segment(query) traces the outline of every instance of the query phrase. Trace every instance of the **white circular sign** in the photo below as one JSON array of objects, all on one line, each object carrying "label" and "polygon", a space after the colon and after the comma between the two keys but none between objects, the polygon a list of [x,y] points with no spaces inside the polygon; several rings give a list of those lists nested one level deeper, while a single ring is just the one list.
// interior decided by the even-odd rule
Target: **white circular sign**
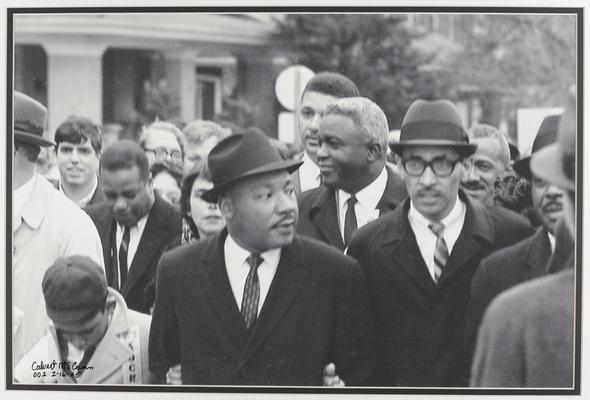
[{"label": "white circular sign", "polygon": [[294,112],[297,104],[300,99],[304,88],[308,81],[314,76],[314,72],[310,69],[302,65],[296,65],[285,68],[278,76],[275,85],[275,93],[280,103],[287,109]]}]

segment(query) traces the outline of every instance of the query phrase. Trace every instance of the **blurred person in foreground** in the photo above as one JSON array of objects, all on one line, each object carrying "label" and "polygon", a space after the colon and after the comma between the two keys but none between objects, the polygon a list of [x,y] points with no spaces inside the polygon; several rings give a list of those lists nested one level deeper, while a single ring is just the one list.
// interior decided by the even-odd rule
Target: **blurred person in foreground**
[{"label": "blurred person in foreground", "polygon": [[379,386],[465,386],[464,377],[465,366],[463,345],[467,304],[469,299],[471,279],[481,259],[495,250],[512,244],[530,235],[533,231],[522,217],[497,207],[486,208],[478,201],[474,201],[460,189],[460,181],[477,146],[470,142],[455,105],[447,100],[416,100],[410,106],[402,122],[400,141],[391,145],[391,149],[401,158],[402,175],[409,197],[395,209],[357,231],[350,244],[348,254],[357,259],[367,278],[377,332],[377,361],[372,384]]},{"label": "blurred person in foreground", "polygon": [[493,196],[495,182],[499,178],[510,168],[511,164],[509,145],[505,136],[496,128],[490,125],[484,124],[476,124],[471,127],[468,133],[470,142],[477,146],[477,150],[469,158],[469,165],[461,182],[461,187],[470,197],[479,201],[487,207],[492,207],[495,205]]},{"label": "blurred person in foreground", "polygon": [[180,244],[181,226],[181,219],[177,210],[154,191],[147,156],[136,142],[125,139],[104,150],[100,158],[99,172],[105,198],[104,202],[90,206],[85,209],[95,224],[101,238],[108,284],[122,294],[129,308],[144,313],[149,313],[154,301],[155,280],[157,264],[163,252]]},{"label": "blurred person in foreground", "polygon": [[214,122],[206,120],[195,120],[186,125],[182,132],[185,138],[184,151],[185,155],[183,168],[186,175],[195,164],[205,162],[210,151],[219,141],[228,136],[228,134],[221,126]]},{"label": "blurred person in foreground", "polygon": [[[491,254],[482,261],[473,278],[471,289],[471,296],[468,309],[466,335],[467,357],[472,357],[479,326],[484,313],[490,302],[500,293],[518,284],[556,271],[550,271],[548,262],[556,246],[556,240],[555,227],[563,212],[564,191],[556,185],[544,180],[531,171],[530,166],[531,155],[516,162],[514,168],[521,176],[532,182],[532,193],[533,211],[542,223],[535,234],[509,247],[500,250]],[[556,140],[559,121],[559,116],[550,116],[545,119],[534,140],[532,151],[533,155]]]},{"label": "blurred person in foreground", "polygon": [[202,194],[212,189],[213,185],[208,167],[206,162],[201,162],[194,165],[184,179],[182,183],[180,202],[180,207],[183,218],[183,223],[182,244],[192,243],[200,239],[209,237],[219,232],[225,225],[225,221],[216,202],[210,202],[206,201],[201,198]]},{"label": "blurred person in foreground", "polygon": [[161,121],[156,121],[143,129],[139,142],[140,145],[147,155],[150,167],[157,162],[165,163],[176,169],[183,170],[184,151],[183,149],[184,143],[184,138],[182,132],[172,123]]},{"label": "blurred person in foreground", "polygon": [[48,320],[44,305],[42,293],[38,290],[46,270],[58,257],[79,254],[88,256],[102,267],[104,263],[100,238],[94,225],[88,216],[74,203],[35,172],[36,162],[42,147],[54,146],[54,142],[44,137],[47,109],[31,97],[15,91],[13,99],[14,120],[13,125],[14,148],[12,153],[14,163],[13,182],[13,199],[12,228],[13,235],[12,262],[13,348],[13,361],[17,362],[25,352],[28,352],[44,333]]},{"label": "blurred person in foreground", "polygon": [[103,201],[104,197],[98,177],[98,169],[99,159],[102,147],[102,128],[87,118],[78,116],[71,116],[59,125],[55,133],[55,149],[57,166],[59,170],[60,176],[57,188],[78,205],[83,208],[87,205]]},{"label": "blurred person in foreground", "polygon": [[357,229],[391,211],[407,197],[407,191],[400,177],[386,166],[387,152],[387,143],[389,132],[385,115],[379,106],[370,100],[362,97],[340,99],[326,107],[319,129],[319,147],[316,154],[322,177],[322,186],[300,194],[300,218],[297,229],[298,233],[321,241],[344,251]]},{"label": "blurred person in foreground", "polygon": [[178,208],[180,203],[181,190],[180,185],[181,185],[182,175],[180,171],[171,167],[167,164],[158,162],[151,166],[150,170],[152,178],[154,192],[157,193],[165,200],[174,207]]},{"label": "blurred person in foreground", "polygon": [[150,366],[158,382],[213,385],[262,385],[285,386],[316,385],[363,385],[372,371],[374,355],[371,318],[365,281],[356,261],[319,242],[295,235],[298,210],[291,174],[302,162],[282,159],[263,133],[247,130],[235,133],[217,144],[209,154],[208,161],[214,187],[201,195],[207,201],[217,201],[227,225],[221,232],[192,244],[174,249],[163,256],[158,267],[156,298],[150,334]]},{"label": "blurred person in foreground", "polygon": [[343,75],[335,72],[319,72],[306,85],[303,92],[297,117],[299,132],[299,139],[303,147],[302,164],[294,177],[296,185],[302,192],[321,186],[321,174],[318,166],[317,153],[319,149],[319,125],[327,105],[341,98],[359,96],[359,91],[355,83]]},{"label": "blurred person in foreground", "polygon": [[[560,265],[561,272],[533,280],[511,288],[494,299],[485,313],[478,337],[471,375],[471,385],[477,387],[573,388],[574,384],[574,332],[575,284],[574,252],[560,252],[561,260],[552,259],[551,264]],[[530,168],[534,176],[560,188],[565,192],[563,196],[563,216],[569,235],[573,238],[575,230],[576,109],[575,97],[570,94],[567,105],[559,123],[557,141],[531,155]]]},{"label": "blurred person in foreground", "polygon": [[120,294],[108,286],[102,268],[86,256],[72,256],[57,259],[43,277],[42,288],[46,309],[50,319],[46,334],[20,362],[14,369],[14,379],[20,383],[123,384],[142,384],[150,382],[148,348],[150,317],[127,309],[125,302]]}]

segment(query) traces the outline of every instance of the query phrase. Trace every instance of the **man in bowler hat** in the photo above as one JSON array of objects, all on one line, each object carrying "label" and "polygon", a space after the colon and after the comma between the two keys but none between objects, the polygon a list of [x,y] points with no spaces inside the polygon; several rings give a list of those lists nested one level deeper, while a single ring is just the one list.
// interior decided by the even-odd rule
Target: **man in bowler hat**
[{"label": "man in bowler hat", "polygon": [[80,208],[62,193],[56,190],[46,179],[35,172],[35,164],[42,147],[53,146],[54,142],[44,136],[47,108],[29,96],[15,91],[13,100],[14,110],[13,133],[14,137],[13,214],[12,226],[13,232],[13,273],[13,361],[17,362],[44,334],[48,321],[40,288],[44,272],[59,257],[77,254],[88,256],[102,267],[104,264],[100,238],[92,221]]},{"label": "man in bowler hat", "polygon": [[58,259],[45,273],[42,284],[42,289],[48,314],[51,320],[46,334],[20,362],[16,367],[14,375],[16,380],[21,383],[66,383],[89,384],[138,384],[149,383],[148,340],[149,336],[150,316],[127,309],[124,299],[117,291],[108,287],[104,272],[95,262],[84,256],[72,256]]},{"label": "man in bowler hat", "polygon": [[[532,173],[530,167],[530,156],[523,158],[515,163],[514,168],[517,173],[533,183],[531,189],[533,206],[532,210],[541,222],[541,226],[537,228],[535,234],[511,246],[493,253],[484,259],[473,277],[470,300],[467,317],[466,344],[469,358],[471,357],[477,335],[477,331],[485,310],[495,296],[517,284],[557,271],[549,269],[548,262],[556,246],[556,226],[563,213],[563,203],[564,191],[556,185]],[[533,143],[532,150],[533,155],[543,148],[555,142],[559,121],[559,115],[553,115],[545,118]],[[566,239],[568,235],[562,234],[564,238],[560,243],[570,254],[573,250],[572,243]]]},{"label": "man in bowler hat", "polygon": [[[516,286],[502,293],[492,301],[485,314],[479,332],[472,368],[471,385],[479,387],[575,388],[574,375],[574,312],[575,306],[574,251],[565,254],[561,255],[561,272],[536,279]],[[569,236],[573,238],[575,230],[576,111],[575,98],[571,96],[560,120],[556,141],[531,155],[530,168],[533,175],[563,190],[563,217]],[[554,254],[550,263],[557,264]],[[556,245],[555,253],[559,251]]]},{"label": "man in bowler hat", "polygon": [[488,209],[480,203],[472,201],[460,188],[460,182],[465,170],[466,158],[473,154],[476,146],[470,143],[455,105],[447,100],[416,100],[409,108],[403,120],[399,142],[391,145],[392,150],[400,157],[404,179],[409,197],[393,211],[357,231],[347,253],[358,260],[367,279],[376,326],[377,360],[372,383],[381,386],[464,386],[463,334],[471,279],[481,259],[494,250],[511,244],[531,234],[532,230],[523,219],[502,209]]},{"label": "man in bowler hat", "polygon": [[[302,162],[282,159],[264,134],[246,129],[219,142],[208,155],[208,162],[214,186],[202,195],[205,200],[217,202],[227,223],[226,229],[211,237],[163,254],[158,267],[156,298],[150,335],[150,367],[161,383],[170,367],[180,365],[182,384],[242,385],[283,385],[287,386],[332,384],[363,385],[373,368],[373,330],[365,280],[356,261],[321,243],[295,235],[298,211],[291,174]],[[338,375],[334,376],[334,364]]]}]

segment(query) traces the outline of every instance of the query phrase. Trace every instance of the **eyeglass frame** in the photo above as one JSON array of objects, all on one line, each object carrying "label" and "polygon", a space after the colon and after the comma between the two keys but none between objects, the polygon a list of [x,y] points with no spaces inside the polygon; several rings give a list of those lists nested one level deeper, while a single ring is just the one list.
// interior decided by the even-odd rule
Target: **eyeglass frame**
[{"label": "eyeglass frame", "polygon": [[[171,152],[163,148],[151,149],[144,147],[144,151],[149,151],[153,153],[156,159],[156,160],[161,161],[165,160],[169,156],[171,160],[178,161],[182,161],[183,159],[183,155],[182,151],[178,150],[174,150]],[[172,153],[178,153],[178,156],[176,160]],[[162,155],[165,157],[158,156],[158,152]]]},{"label": "eyeglass frame", "polygon": [[[446,157],[442,156],[443,157],[437,157],[429,161],[426,161],[421,158],[417,157],[411,157],[407,159],[402,159],[401,163],[405,172],[412,177],[421,177],[429,166],[434,175],[442,178],[450,176],[453,172],[457,164],[464,161],[463,157],[452,160]],[[434,162],[442,159],[451,162],[452,164],[450,171],[446,174],[440,174],[436,172],[434,166]],[[414,174],[409,172],[405,164],[412,160],[419,160],[423,162],[424,166],[422,170],[419,174]]]}]

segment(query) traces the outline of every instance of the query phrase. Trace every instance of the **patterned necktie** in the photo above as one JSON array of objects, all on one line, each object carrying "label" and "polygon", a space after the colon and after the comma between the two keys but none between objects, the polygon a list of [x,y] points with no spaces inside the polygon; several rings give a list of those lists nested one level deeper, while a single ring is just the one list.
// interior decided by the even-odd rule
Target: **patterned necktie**
[{"label": "patterned necktie", "polygon": [[349,244],[353,233],[357,228],[357,222],[355,210],[355,205],[358,199],[352,194],[347,201],[347,208],[345,216],[344,227],[344,243],[346,247]]},{"label": "patterned necktie", "polygon": [[128,249],[130,238],[130,227],[125,225],[122,241],[119,250],[119,263],[120,281],[119,290],[121,291],[125,283],[127,277],[128,269],[128,260],[127,262],[128,254]]},{"label": "patterned necktie", "polygon": [[445,225],[439,222],[432,222],[428,227],[437,237],[434,255],[434,262],[435,266],[434,277],[435,282],[438,282],[441,273],[447,262],[449,255],[447,246],[443,236],[445,227]]},{"label": "patterned necktie", "polygon": [[250,331],[251,327],[255,324],[257,317],[260,292],[259,278],[258,277],[257,270],[259,266],[263,261],[262,257],[260,255],[252,253],[246,260],[250,267],[250,271],[246,279],[241,308],[241,313],[246,325],[247,330]]}]

